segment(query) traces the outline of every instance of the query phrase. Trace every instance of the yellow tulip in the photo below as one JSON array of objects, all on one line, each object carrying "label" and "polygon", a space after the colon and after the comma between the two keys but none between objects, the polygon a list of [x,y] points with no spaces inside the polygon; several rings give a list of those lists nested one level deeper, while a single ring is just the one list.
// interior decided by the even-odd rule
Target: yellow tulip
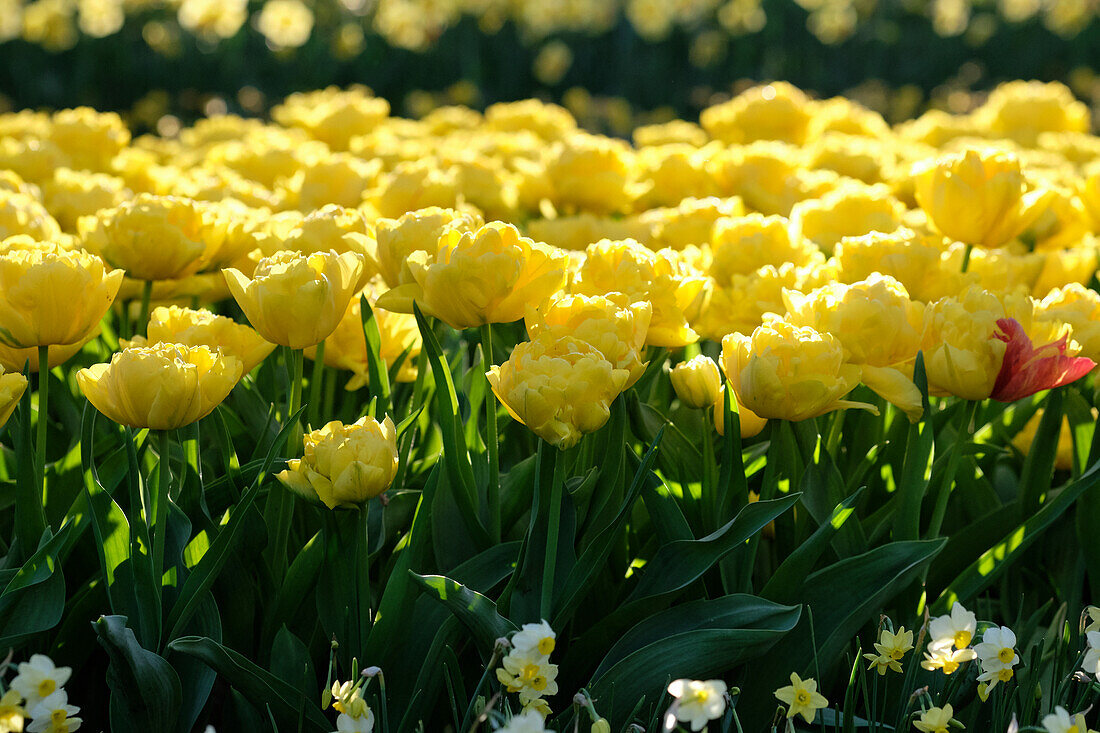
[{"label": "yellow tulip", "polygon": [[112,267],[125,270],[130,278],[147,281],[184,278],[197,272],[216,248],[206,243],[202,210],[193,201],[178,197],[141,194],[112,209],[101,210],[93,216],[81,218],[78,227],[85,249],[101,257]]},{"label": "yellow tulip", "polygon": [[[743,405],[738,405],[738,413],[741,439],[745,439],[753,437],[759,434],[767,424],[767,419],[760,417]],[[719,391],[717,400],[713,406],[713,418],[716,431],[719,435],[724,437],[725,433],[724,407],[725,393],[724,384]]]},{"label": "yellow tulip", "polygon": [[132,346],[115,354],[109,363],[97,364],[77,372],[77,382],[81,391],[94,407],[115,422],[135,428],[169,430],[188,425],[208,415],[229,393],[242,375],[242,363],[236,357],[211,350],[205,346],[189,346],[162,343],[151,346]]},{"label": "yellow tulip", "polygon": [[138,336],[130,343],[136,346],[143,346],[153,343],[172,343],[190,346],[205,346],[234,356],[242,362],[243,373],[247,374],[272,352],[275,345],[262,337],[253,329],[206,310],[197,310],[175,306],[154,308],[151,314],[146,339]]},{"label": "yellow tulip", "polygon": [[123,277],[122,270],[108,273],[101,258],[81,251],[70,251],[51,243],[35,243],[35,246],[9,248],[0,255],[0,341],[10,347],[23,348],[83,343],[90,336],[116,297]]},{"label": "yellow tulip", "polygon": [[607,214],[624,212],[646,190],[637,181],[638,170],[632,149],[622,141],[583,133],[577,133],[556,144],[549,151],[546,172],[554,191],[554,203],[567,212],[584,211]]},{"label": "yellow tulip", "polygon": [[655,253],[632,239],[619,241],[603,240],[589,246],[583,263],[576,273],[572,286],[572,292],[585,295],[602,295],[609,292],[622,292],[635,301],[649,301],[652,306],[652,314],[645,342],[650,345],[676,347],[694,343],[700,337],[688,324],[698,316],[705,301],[707,281],[686,262],[681,254],[667,249]]},{"label": "yellow tulip", "polygon": [[615,368],[593,345],[579,339],[544,333],[531,341],[518,344],[507,362],[499,366],[493,366],[487,374],[488,381],[497,397],[515,419],[523,423],[537,435],[558,448],[565,449],[577,444],[583,434],[593,432],[603,426],[610,417],[610,404],[623,389],[629,377],[628,370]]},{"label": "yellow tulip", "polygon": [[613,292],[603,296],[564,295],[555,298],[541,308],[529,308],[526,320],[528,334],[533,340],[543,333],[553,334],[550,338],[575,337],[595,346],[615,368],[628,370],[630,376],[624,388],[628,388],[641,377],[646,365],[641,358],[652,312],[650,304],[644,301],[632,302],[626,294]]},{"label": "yellow tulip", "polygon": [[343,505],[359,505],[384,492],[391,484],[395,476],[399,461],[394,423],[388,416],[380,423],[372,418],[364,416],[354,423],[346,425],[335,420],[304,436],[304,458],[288,460],[288,468],[277,475],[278,480],[291,490],[305,498],[319,500],[330,509]]},{"label": "yellow tulip", "polygon": [[858,236],[875,231],[892,232],[900,227],[906,207],[890,194],[888,188],[881,184],[870,186],[859,184],[850,184],[831,191],[820,197],[799,202],[792,208],[790,220],[792,240],[808,239],[829,253],[846,236]]},{"label": "yellow tulip", "polygon": [[793,238],[790,233],[788,219],[778,216],[766,216],[756,213],[745,216],[724,218],[715,222],[711,241],[713,258],[708,273],[720,287],[729,287],[735,275],[749,275],[764,266],[771,265],[777,268],[788,262],[798,266],[808,265],[821,256],[813,243],[801,237]]},{"label": "yellow tulip", "polygon": [[676,365],[671,371],[670,377],[672,385],[677,396],[684,405],[696,409],[712,406],[719,402],[722,392],[722,380],[717,365],[713,360],[704,355],[700,355]]},{"label": "yellow tulip", "polygon": [[16,372],[0,373],[0,427],[7,423],[19,402],[27,386],[27,379],[20,373]]},{"label": "yellow tulip", "polygon": [[839,267],[839,280],[851,284],[866,279],[876,272],[892,276],[903,285],[913,300],[928,302],[959,293],[974,276],[968,278],[961,273],[961,258],[958,262],[946,260],[942,238],[922,235],[903,227],[889,233],[874,232],[861,236],[844,238],[835,248],[833,260]]},{"label": "yellow tulip", "polygon": [[922,413],[922,400],[920,392],[912,381],[912,371],[920,344],[923,326],[923,306],[910,300],[903,286],[892,277],[875,274],[866,280],[850,285],[832,283],[805,294],[784,289],[783,297],[787,312],[785,320],[795,326],[808,326],[836,337],[843,347],[845,360],[859,365],[863,372],[862,381],[880,396],[904,410],[912,421],[918,420]]},{"label": "yellow tulip", "polygon": [[758,327],[750,337],[737,332],[723,337],[721,358],[724,370],[735,391],[738,401],[762,418],[798,421],[815,417],[838,409],[862,408],[878,413],[874,406],[842,399],[860,382],[861,371],[859,367],[846,361],[841,342],[829,333],[821,333],[810,327],[797,327],[782,320]]},{"label": "yellow tulip", "polygon": [[379,219],[376,224],[376,255],[378,267],[386,284],[392,288],[415,281],[406,263],[407,257],[417,251],[425,251],[433,260],[438,249],[438,242],[445,231],[452,228],[462,231],[475,231],[485,224],[479,214],[459,210],[433,207],[407,213],[398,219]]},{"label": "yellow tulip", "polygon": [[[0,365],[4,370],[21,372],[26,365],[31,373],[37,373],[39,368],[37,347],[29,347],[23,348],[11,347],[0,343]],[[52,369],[66,362],[83,349],[88,342],[99,336],[100,330],[97,326],[86,338],[73,344],[57,345],[48,345],[48,355],[47,360],[48,368]]]},{"label": "yellow tulip", "polygon": [[232,267],[222,271],[231,292],[254,328],[268,341],[295,349],[299,349],[318,344],[334,331],[347,309],[363,266],[361,257],[353,253],[318,252],[306,255],[296,252],[282,251],[260,260],[251,279]]},{"label": "yellow tulip", "polygon": [[971,150],[917,163],[913,169],[916,199],[938,230],[946,236],[970,245],[990,248],[997,247],[1013,239],[1031,224],[1042,213],[1049,195],[1043,189],[1027,192],[1019,161],[1011,152],[993,149]]},{"label": "yellow tulip", "polygon": [[490,222],[473,233],[451,229],[443,233],[434,259],[424,251],[414,252],[407,260],[414,282],[389,291],[379,298],[378,303],[383,309],[410,313],[414,302],[427,314],[438,318],[456,329],[477,327],[490,323],[509,323],[523,318],[527,307],[541,305],[565,285],[569,258],[564,252],[522,236],[513,225],[500,222]]}]

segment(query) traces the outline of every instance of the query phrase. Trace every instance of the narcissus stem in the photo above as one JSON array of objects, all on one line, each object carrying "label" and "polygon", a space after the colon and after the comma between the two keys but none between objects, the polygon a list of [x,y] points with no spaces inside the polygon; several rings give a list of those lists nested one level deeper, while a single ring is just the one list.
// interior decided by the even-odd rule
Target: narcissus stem
[{"label": "narcissus stem", "polygon": [[[554,462],[553,475],[550,487],[550,503],[546,552],[541,592],[540,619],[551,619],[552,593],[555,579],[562,499],[565,488],[566,457],[556,448],[546,445]],[[540,441],[541,450],[545,441]]]},{"label": "narcissus stem", "polygon": [[[491,386],[487,387],[485,400],[486,410],[486,442],[488,454],[489,476],[487,491],[487,499],[489,514],[489,531],[494,543],[499,543],[501,538],[501,517],[499,487],[499,439],[497,425],[497,401]],[[483,324],[481,328],[482,364],[483,375],[489,371],[492,364],[492,331],[491,324]]]},{"label": "narcissus stem", "polygon": [[[48,417],[49,370],[48,359],[48,346],[40,346],[38,348],[38,416],[35,452],[35,470],[38,483],[38,494],[44,508],[46,500],[46,478],[45,474],[46,432]],[[36,536],[34,542],[39,541]]]},{"label": "narcissus stem", "polygon": [[169,455],[170,451],[170,433],[166,430],[158,431],[159,475],[157,490],[154,525],[150,532],[153,536],[154,581],[159,595],[164,572],[164,559],[167,529],[167,518],[170,495],[169,491],[171,479]]}]

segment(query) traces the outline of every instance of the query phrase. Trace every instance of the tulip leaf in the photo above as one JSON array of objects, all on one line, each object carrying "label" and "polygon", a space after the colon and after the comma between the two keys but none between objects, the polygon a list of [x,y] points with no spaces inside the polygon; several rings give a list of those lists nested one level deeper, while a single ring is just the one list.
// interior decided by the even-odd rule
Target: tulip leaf
[{"label": "tulip leaf", "polygon": [[100,643],[106,651],[110,661],[107,673],[108,684],[111,689],[112,730],[139,733],[147,731],[169,731],[178,730],[182,691],[180,680],[176,672],[164,658],[142,647],[122,616],[103,616],[93,624]]},{"label": "tulip leaf", "polygon": [[797,503],[801,494],[795,493],[774,500],[760,501],[745,506],[736,517],[711,534],[698,540],[676,540],[662,545],[652,559],[646,565],[641,580],[628,598],[627,602],[646,597],[661,596],[682,590],[699,578],[716,563]]},{"label": "tulip leaf", "polygon": [[1094,464],[1078,479],[1059,490],[1057,494],[1044,503],[1039,510],[1013,529],[992,547],[985,552],[950,583],[933,606],[934,613],[944,613],[957,601],[968,601],[989,586],[1031,546],[1056,520],[1076,503],[1080,497],[1100,483],[1100,462]]},{"label": "tulip leaf", "polygon": [[[900,504],[895,515],[894,536],[895,540],[914,540],[920,538],[920,518],[923,501],[928,488],[930,469],[934,458],[935,436],[927,389],[927,381],[922,351],[917,353],[913,379],[921,393],[924,418],[909,425],[905,453],[897,490]],[[949,490],[949,486],[940,490]]]},{"label": "tulip leaf", "polygon": [[414,579],[429,596],[443,604],[463,623],[486,650],[491,650],[498,638],[505,637],[518,629],[513,623],[499,614],[495,603],[485,596],[447,577],[436,575],[422,575],[409,571]]},{"label": "tulip leaf", "polygon": [[267,706],[280,724],[285,725],[287,730],[298,730],[299,714],[307,730],[325,733],[331,730],[332,726],[313,699],[278,677],[260,667],[239,653],[207,637],[186,636],[175,639],[168,644],[169,651],[196,657],[212,668],[227,682],[238,690],[252,703],[261,707]]},{"label": "tulip leaf", "polygon": [[478,546],[487,546],[489,541],[488,535],[478,517],[475,482],[470,458],[462,429],[457,397],[450,369],[443,363],[443,353],[435,334],[418,307],[414,305],[414,312],[436,383],[437,418],[444,440],[443,457],[451,485],[456,487],[454,495],[459,504],[463,520]]},{"label": "tulip leaf", "polygon": [[390,406],[390,387],[389,374],[384,360],[381,355],[381,337],[377,320],[373,310],[365,294],[360,296],[360,312],[362,327],[367,347],[367,362],[369,383],[371,392],[381,398],[388,410]]},{"label": "tulip leaf", "polygon": [[793,550],[774,572],[760,593],[762,597],[778,602],[791,602],[796,600],[798,589],[837,533],[853,515],[855,506],[865,490],[861,488],[837,505],[810,537]]},{"label": "tulip leaf", "polygon": [[1027,453],[1019,478],[1021,518],[1032,516],[1038,509],[1050,489],[1063,417],[1063,389],[1052,389],[1045,400],[1042,415],[1031,446]]},{"label": "tulip leaf", "polygon": [[779,605],[751,595],[733,594],[713,600],[694,601],[657,614],[634,626],[609,651],[593,675],[589,689],[599,710],[617,727],[628,723],[627,716],[639,698],[658,699],[671,680],[684,677],[699,679],[722,676],[740,664],[764,654],[797,624],[800,614],[800,607]]}]

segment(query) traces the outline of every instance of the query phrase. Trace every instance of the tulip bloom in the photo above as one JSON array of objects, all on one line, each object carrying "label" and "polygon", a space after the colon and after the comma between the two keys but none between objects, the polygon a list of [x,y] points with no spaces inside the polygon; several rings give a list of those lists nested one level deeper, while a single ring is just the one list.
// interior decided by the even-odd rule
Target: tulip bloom
[{"label": "tulip bloom", "polygon": [[56,244],[42,242],[26,248],[10,249],[0,256],[0,342],[15,348],[77,344],[86,340],[95,329],[117,295],[123,276],[123,271],[108,272],[100,258],[82,251],[69,251]]},{"label": "tulip bloom", "polygon": [[382,278],[389,287],[394,288],[415,281],[407,263],[407,257],[417,251],[424,251],[433,261],[437,251],[440,238],[449,228],[461,231],[475,231],[485,224],[479,215],[457,210],[431,207],[410,212],[397,219],[379,219],[376,224],[375,256]]},{"label": "tulip bloom", "polygon": [[717,366],[712,359],[704,355],[698,355],[690,360],[679,364],[673,368],[670,374],[671,383],[677,396],[684,405],[697,409],[708,407],[718,404],[722,394],[722,380]]},{"label": "tulip bloom", "polygon": [[971,150],[918,163],[913,170],[916,199],[938,230],[946,236],[969,245],[991,248],[1001,246],[1016,237],[1033,222],[1045,209],[1048,193],[1039,190],[1026,192],[1024,179],[1018,159],[1006,150]]},{"label": "tulip bloom", "polygon": [[304,458],[287,461],[288,468],[277,475],[278,480],[292,491],[306,498],[318,499],[332,510],[341,505],[359,505],[384,492],[391,485],[397,470],[399,460],[395,427],[388,415],[381,423],[365,416],[349,426],[335,420],[304,436]]},{"label": "tulip bloom", "polygon": [[758,327],[750,337],[739,333],[731,334],[723,338],[721,359],[726,374],[735,390],[738,401],[760,417],[797,421],[812,418],[838,409],[861,408],[878,413],[872,405],[841,399],[859,383],[861,374],[859,366],[846,361],[841,342],[829,333],[821,333],[810,327],[796,327],[782,320]]},{"label": "tulip bloom", "polygon": [[157,308],[152,311],[147,332],[147,338],[137,337],[129,343],[138,346],[144,346],[150,343],[172,343],[193,346],[205,345],[211,349],[235,356],[243,363],[243,373],[247,374],[272,352],[275,345],[264,339],[252,328],[235,322],[231,319],[202,310],[171,306]]},{"label": "tulip bloom", "polygon": [[505,364],[491,367],[487,377],[494,392],[515,419],[523,423],[542,439],[562,450],[579,443],[582,434],[597,431],[610,417],[610,404],[623,389],[629,377],[629,371],[614,367],[593,345],[575,338],[543,334],[531,341],[518,344]]},{"label": "tulip bloom", "polygon": [[242,363],[235,357],[205,347],[163,343],[145,347],[133,346],[115,354],[109,364],[97,364],[76,373],[79,389],[96,409],[117,423],[140,429],[171,430],[188,425],[208,415],[229,393],[242,375]]},{"label": "tulip bloom", "polygon": [[456,329],[472,328],[492,323],[509,323],[523,318],[527,307],[541,305],[565,285],[569,259],[565,252],[522,236],[513,225],[500,222],[491,222],[472,233],[453,229],[443,232],[434,259],[424,250],[413,252],[406,261],[415,282],[390,290],[378,299],[379,307],[399,312],[411,312],[414,301],[427,314],[438,318]]},{"label": "tulip bloom", "polygon": [[1001,402],[1012,402],[1043,390],[1055,388],[1079,379],[1092,370],[1095,364],[1091,359],[1066,355],[1068,334],[1063,333],[1060,339],[1054,342],[1035,347],[1019,322],[1012,318],[1004,318],[997,321],[998,331],[993,336],[1007,344],[1002,364],[994,385],[991,397]]},{"label": "tulip bloom", "polygon": [[268,341],[295,349],[301,349],[318,344],[334,331],[347,309],[363,266],[361,257],[354,253],[319,252],[306,255],[289,251],[281,251],[258,262],[252,278],[248,278],[237,269],[229,268],[222,271],[231,292],[254,328]]}]

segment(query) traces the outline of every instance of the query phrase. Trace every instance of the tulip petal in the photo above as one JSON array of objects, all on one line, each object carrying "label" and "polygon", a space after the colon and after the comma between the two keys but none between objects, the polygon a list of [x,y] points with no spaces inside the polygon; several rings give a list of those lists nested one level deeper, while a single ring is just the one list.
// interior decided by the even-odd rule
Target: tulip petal
[{"label": "tulip petal", "polygon": [[1020,323],[1011,317],[997,320],[997,325],[1000,330],[992,335],[1007,344],[1002,365],[997,377],[991,397],[1001,402],[1012,402],[1043,390],[1050,389],[1076,381],[1092,370],[1095,364],[1091,359],[1066,355],[1068,335],[1064,335],[1057,341],[1035,348]]}]

